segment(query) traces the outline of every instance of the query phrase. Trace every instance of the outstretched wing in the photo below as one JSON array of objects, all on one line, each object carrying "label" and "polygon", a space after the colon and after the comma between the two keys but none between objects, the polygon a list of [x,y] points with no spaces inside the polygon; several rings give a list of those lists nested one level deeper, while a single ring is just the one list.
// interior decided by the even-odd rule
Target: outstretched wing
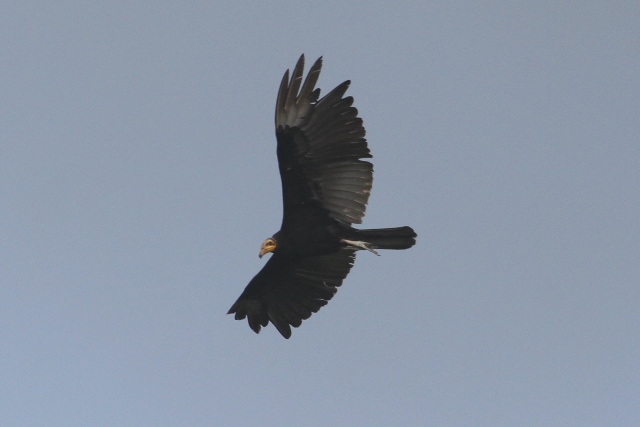
[{"label": "outstretched wing", "polygon": [[291,335],[291,326],[299,327],[303,321],[316,312],[331,299],[352,267],[355,257],[355,251],[347,249],[342,249],[335,254],[311,257],[298,262],[293,262],[285,256],[275,253],[259,273],[253,278],[239,298],[229,310],[228,314],[235,313],[235,319],[240,320],[248,317],[249,326],[257,333],[271,321],[282,336],[288,339]]},{"label": "outstretched wing", "polygon": [[360,159],[371,157],[365,137],[365,130],[356,108],[352,106],[353,97],[343,97],[351,81],[344,82],[320,99],[320,89],[315,88],[322,64],[322,58],[318,59],[311,68],[303,84],[304,55],[302,54],[289,80],[289,70],[285,73],[279,89],[275,115],[278,158],[283,190],[283,225],[290,218],[299,217],[301,212],[309,213],[309,209],[323,212],[333,218],[347,224],[360,223],[364,215],[372,184],[372,163]]}]

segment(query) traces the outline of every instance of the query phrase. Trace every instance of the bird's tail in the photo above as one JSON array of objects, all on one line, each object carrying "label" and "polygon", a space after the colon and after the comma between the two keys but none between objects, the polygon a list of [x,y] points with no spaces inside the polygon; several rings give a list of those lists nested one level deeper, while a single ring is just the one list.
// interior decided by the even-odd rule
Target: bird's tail
[{"label": "bird's tail", "polygon": [[417,236],[414,230],[408,226],[403,227],[376,229],[355,230],[357,239],[368,244],[371,248],[378,249],[389,249],[398,250],[407,249],[413,246],[416,242],[416,238]]}]

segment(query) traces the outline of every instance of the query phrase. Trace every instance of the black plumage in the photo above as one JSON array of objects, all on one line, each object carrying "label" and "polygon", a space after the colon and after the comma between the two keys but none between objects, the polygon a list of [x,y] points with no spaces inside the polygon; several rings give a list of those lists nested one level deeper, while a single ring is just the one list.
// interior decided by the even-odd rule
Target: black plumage
[{"label": "black plumage", "polygon": [[261,271],[253,278],[229,311],[239,320],[247,317],[250,327],[257,333],[271,321],[286,339],[291,336],[291,326],[297,327],[331,299],[352,267],[356,250],[365,249],[377,254],[376,249],[407,249],[415,244],[416,233],[409,227],[368,230],[356,230],[350,224],[360,224],[364,215],[373,180],[373,168],[371,163],[362,159],[371,158],[365,137],[365,130],[351,96],[343,97],[351,81],[345,81],[320,99],[320,89],[315,87],[322,65],[322,57],[314,63],[303,84],[304,55],[302,54],[289,80],[289,70],[284,74],[278,93],[275,116],[278,161],[282,184],[283,218],[280,230],[261,245],[260,257],[269,252],[274,253]]}]

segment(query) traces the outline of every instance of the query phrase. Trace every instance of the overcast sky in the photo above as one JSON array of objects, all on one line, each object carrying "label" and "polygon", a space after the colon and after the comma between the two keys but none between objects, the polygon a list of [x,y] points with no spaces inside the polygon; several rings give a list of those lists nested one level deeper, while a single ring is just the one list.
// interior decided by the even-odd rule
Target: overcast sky
[{"label": "overcast sky", "polygon": [[[141,2],[3,1],[0,16],[0,426],[420,426],[640,426],[640,6],[636,1],[564,2]],[[281,226],[281,197],[272,121],[279,80],[304,51],[308,63],[325,56],[319,84],[324,93],[347,79],[366,128],[376,176],[363,227],[413,226],[419,243],[411,250],[358,254],[356,265],[332,301],[284,340],[271,324],[258,335],[225,313],[266,259],[258,259],[259,244]]]}]

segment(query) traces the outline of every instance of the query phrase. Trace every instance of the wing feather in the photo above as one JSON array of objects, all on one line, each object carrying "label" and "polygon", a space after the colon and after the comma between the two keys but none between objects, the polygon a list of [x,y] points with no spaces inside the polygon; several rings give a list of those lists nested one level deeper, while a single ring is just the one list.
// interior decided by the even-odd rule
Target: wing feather
[{"label": "wing feather", "polygon": [[278,142],[278,157],[283,189],[284,223],[288,217],[293,217],[300,206],[317,206],[332,218],[347,224],[361,223],[368,201],[373,179],[373,166],[363,159],[371,157],[366,139],[362,119],[358,117],[358,110],[353,106],[353,97],[343,97],[350,84],[347,79],[319,100],[320,90],[315,88],[322,65],[322,57],[314,63],[303,84],[304,54],[298,61],[290,77],[288,70],[284,75],[278,93],[275,116],[276,134]]},{"label": "wing feather", "polygon": [[234,313],[237,320],[247,318],[250,328],[257,333],[271,321],[284,338],[291,337],[291,326],[297,327],[326,304],[333,296],[352,267],[355,257],[355,251],[348,249],[342,249],[335,254],[312,257],[292,263],[291,259],[275,253],[263,268],[247,286],[242,294],[230,309],[229,314]]}]

